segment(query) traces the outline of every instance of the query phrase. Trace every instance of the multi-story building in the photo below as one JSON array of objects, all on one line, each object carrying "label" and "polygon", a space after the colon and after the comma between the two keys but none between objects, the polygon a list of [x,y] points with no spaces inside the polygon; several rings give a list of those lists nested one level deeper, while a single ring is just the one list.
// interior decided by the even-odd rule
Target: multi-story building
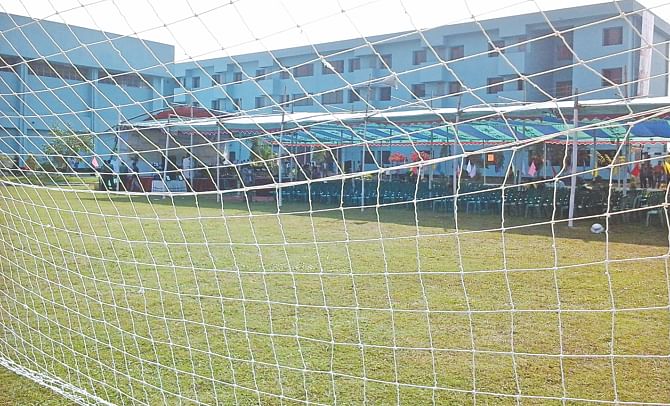
[{"label": "multi-story building", "polygon": [[22,159],[33,151],[38,151],[53,129],[71,129],[76,132],[93,132],[98,136],[95,147],[98,154],[108,154],[116,137],[110,130],[120,122],[165,107],[166,97],[171,95],[173,86],[172,72],[174,57],[174,46],[95,30],[4,13],[0,13],[0,152],[17,155]]},{"label": "multi-story building", "polygon": [[[576,88],[587,99],[619,98],[637,96],[663,96],[668,94],[668,45],[670,26],[636,2],[629,0],[438,27],[421,32],[413,31],[235,56],[177,64],[174,71],[181,85],[175,89],[175,102],[227,111],[267,112],[281,103],[291,111],[362,111],[367,103],[378,109],[405,106],[410,102],[420,107],[450,107],[522,101],[540,101],[570,98]],[[649,91],[641,82],[649,77]],[[649,43],[655,44],[651,50],[643,51]]]}]

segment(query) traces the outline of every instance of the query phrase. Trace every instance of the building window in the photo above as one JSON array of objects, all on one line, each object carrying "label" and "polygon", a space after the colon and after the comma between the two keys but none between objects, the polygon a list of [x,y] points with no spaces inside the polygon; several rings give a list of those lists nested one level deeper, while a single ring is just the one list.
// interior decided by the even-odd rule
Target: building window
[{"label": "building window", "polygon": [[342,104],[343,102],[343,91],[341,90],[337,90],[337,91],[326,93],[322,95],[322,104],[326,105],[335,104]]},{"label": "building window", "polygon": [[59,78],[66,80],[85,81],[89,75],[88,69],[81,68],[71,65],[53,63],[43,60],[38,60],[36,61],[29,61],[28,66],[30,71],[33,75],[47,77]]},{"label": "building window", "polygon": [[266,70],[263,68],[259,69],[257,69],[255,73],[255,79],[258,80],[262,80],[266,79]]},{"label": "building window", "polygon": [[233,97],[232,102],[233,111],[239,111],[241,108],[241,99],[239,98],[234,98]]},{"label": "building window", "polygon": [[556,84],[555,96],[558,98],[567,98],[572,96],[572,81],[568,80],[569,81],[557,81]]},{"label": "building window", "polygon": [[349,72],[353,72],[361,69],[360,60],[360,58],[354,58],[349,60]]},{"label": "building window", "polygon": [[388,69],[392,68],[392,55],[390,54],[383,54],[382,56],[381,54],[381,59],[379,62],[379,68],[382,69]]},{"label": "building window", "polygon": [[560,60],[572,60],[573,58],[573,53],[569,46],[562,40],[558,38],[558,44],[557,59]]},{"label": "building window", "polygon": [[18,64],[20,62],[18,58],[17,57],[5,56],[0,56],[0,71],[11,72],[15,72]]},{"label": "building window", "polygon": [[193,77],[192,80],[192,88],[199,88],[200,86],[200,77]]},{"label": "building window", "polygon": [[358,101],[360,100],[360,96],[358,92],[354,89],[349,89],[348,92],[348,101],[349,103],[353,103]]},{"label": "building window", "polygon": [[344,71],[344,61],[342,60],[338,60],[334,61],[327,61],[329,65],[325,64],[323,64],[322,69],[322,74],[326,75],[330,74],[339,73],[343,73]]},{"label": "building window", "polygon": [[294,94],[292,95],[293,105],[296,106],[312,106],[313,104],[313,100],[311,96],[310,95],[302,94]]},{"label": "building window", "polygon": [[255,108],[261,108],[265,107],[269,105],[269,100],[267,96],[257,96],[259,97],[255,97]]},{"label": "building window", "polygon": [[110,71],[106,71],[105,75],[99,78],[98,82],[103,84],[107,84],[124,87],[145,88],[149,87],[147,80],[140,75],[135,73],[127,73]]},{"label": "building window", "polygon": [[200,107],[200,103],[196,101],[192,102],[192,107],[200,108],[198,107]]},{"label": "building window", "polygon": [[294,68],[293,69],[293,75],[296,77],[302,77],[313,76],[314,72],[314,66],[311,62],[310,64],[301,65]]},{"label": "building window", "polygon": [[413,52],[413,65],[420,65],[426,62],[427,62],[427,51],[424,49],[420,50],[418,50]]},{"label": "building window", "polygon": [[411,90],[413,97],[418,99],[421,98],[425,97],[426,93],[426,91],[425,84],[414,84],[411,86]]},{"label": "building window", "polygon": [[602,82],[602,86],[605,87],[611,86],[613,84],[619,84],[623,83],[623,72],[622,68],[607,68],[602,70],[602,75],[603,77]]},{"label": "building window", "polygon": [[499,77],[495,77],[497,78],[488,78],[487,81],[487,93],[490,94],[495,94],[503,91],[503,78]]},{"label": "building window", "polygon": [[290,77],[290,75],[288,71],[286,70],[281,70],[280,73],[280,79],[289,79]]},{"label": "building window", "polygon": [[379,89],[379,100],[382,101],[390,101],[391,99],[391,87],[383,87]]},{"label": "building window", "polygon": [[242,72],[234,72],[233,75],[233,82],[234,82],[238,83],[242,81]]},{"label": "building window", "polygon": [[521,52],[525,52],[527,48],[528,42],[527,44],[528,38],[527,36],[519,36],[517,39],[517,43],[516,47],[517,51]]},{"label": "building window", "polygon": [[291,101],[291,96],[287,95],[288,94],[284,94],[280,96],[279,97],[279,104],[284,106],[288,105]]},{"label": "building window", "polygon": [[516,83],[516,90],[519,91],[523,91],[525,87],[525,79],[518,77]]},{"label": "building window", "polygon": [[460,83],[456,81],[450,81],[448,84],[448,94],[454,94],[461,93],[462,91],[462,87]]},{"label": "building window", "polygon": [[623,27],[612,27],[610,28],[605,28],[603,31],[603,46],[619,45],[623,43]]},{"label": "building window", "polygon": [[220,101],[219,99],[215,99],[211,101],[211,109],[214,110],[219,110],[220,108]]},{"label": "building window", "polygon": [[220,85],[221,83],[221,74],[216,74],[212,75],[212,85]]},{"label": "building window", "polygon": [[449,60],[455,60],[462,59],[464,56],[464,47],[465,46],[462,45],[458,46],[454,46],[449,48]]},{"label": "building window", "polygon": [[505,41],[503,40],[497,40],[489,43],[489,51],[488,56],[491,57],[497,57],[501,54],[505,54],[504,46],[505,48]]}]

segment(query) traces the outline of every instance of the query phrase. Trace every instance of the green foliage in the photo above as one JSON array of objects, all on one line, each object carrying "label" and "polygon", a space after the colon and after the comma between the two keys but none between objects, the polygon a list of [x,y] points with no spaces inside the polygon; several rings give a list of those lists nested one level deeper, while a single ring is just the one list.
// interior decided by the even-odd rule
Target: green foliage
[{"label": "green foliage", "polygon": [[271,145],[257,138],[252,140],[251,147],[251,156],[252,166],[259,168],[267,166],[273,173],[276,172],[277,168],[276,155],[273,151]]},{"label": "green foliage", "polygon": [[45,148],[45,151],[54,167],[59,168],[67,168],[67,158],[73,158],[82,159],[81,156],[89,156],[93,154],[94,141],[92,133],[77,133],[71,129],[54,128],[50,131],[53,137]]}]

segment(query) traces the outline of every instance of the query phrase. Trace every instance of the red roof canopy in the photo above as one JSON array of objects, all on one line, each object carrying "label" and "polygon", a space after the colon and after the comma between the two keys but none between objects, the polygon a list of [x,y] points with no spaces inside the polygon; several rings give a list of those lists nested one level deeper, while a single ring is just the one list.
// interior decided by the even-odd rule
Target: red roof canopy
[{"label": "red roof canopy", "polygon": [[170,117],[201,118],[204,118],[228,116],[229,114],[223,112],[211,110],[202,107],[186,106],[173,106],[161,111],[154,113],[144,121],[166,119]]}]

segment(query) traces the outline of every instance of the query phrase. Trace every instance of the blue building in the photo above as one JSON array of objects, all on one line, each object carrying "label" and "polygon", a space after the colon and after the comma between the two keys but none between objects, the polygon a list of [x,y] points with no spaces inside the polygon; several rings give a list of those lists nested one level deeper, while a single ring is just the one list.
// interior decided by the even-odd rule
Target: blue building
[{"label": "blue building", "polygon": [[59,23],[2,13],[0,17],[0,152],[25,157],[29,154],[41,151],[45,138],[54,129],[69,129],[79,133],[92,132],[96,134],[96,153],[103,155],[108,154],[117,136],[109,131],[120,122],[164,107],[173,87],[172,74],[174,55],[174,46]]},{"label": "blue building", "polygon": [[[174,71],[181,84],[175,91],[175,102],[221,110],[266,113],[281,103],[288,111],[364,111],[367,102],[378,110],[411,104],[419,107],[450,107],[523,101],[541,101],[570,98],[575,88],[587,99],[621,98],[636,96],[662,96],[668,94],[668,43],[670,26],[633,0],[587,6],[438,27],[420,33],[413,31],[278,50],[177,64]],[[657,45],[643,52],[649,42]]]}]

